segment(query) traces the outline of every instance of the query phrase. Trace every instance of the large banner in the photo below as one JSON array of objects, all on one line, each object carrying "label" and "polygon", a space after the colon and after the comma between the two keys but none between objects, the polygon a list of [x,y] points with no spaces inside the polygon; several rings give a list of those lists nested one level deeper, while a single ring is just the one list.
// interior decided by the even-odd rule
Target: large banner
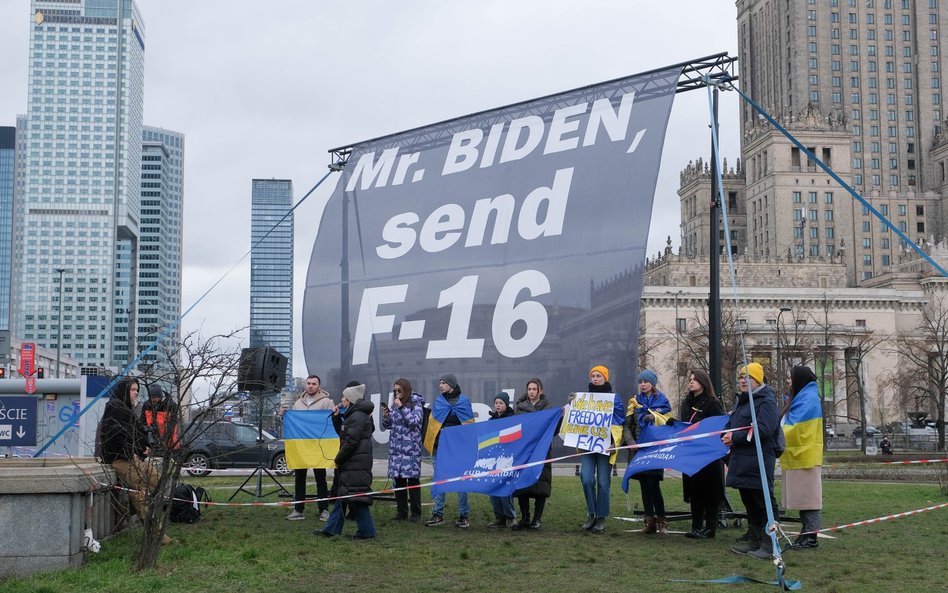
[{"label": "large banner", "polygon": [[[434,475],[435,483],[432,487],[432,495],[447,492],[475,492],[498,496],[508,496],[518,489],[531,486],[538,480],[543,467],[538,465],[522,469],[510,469],[517,466],[546,459],[556,426],[563,412],[558,408],[539,412],[512,416],[487,422],[452,427],[442,430]],[[488,472],[494,472],[489,475],[438,484],[440,480],[475,475]]]},{"label": "large banner", "polygon": [[308,371],[323,376],[323,385],[337,395],[349,380],[364,381],[374,402],[403,376],[431,403],[438,391],[438,376],[451,371],[475,405],[491,403],[498,390],[519,398],[529,377],[540,376],[553,403],[564,403],[566,393],[584,388],[593,363],[610,366],[613,386],[621,392],[634,390],[638,309],[651,210],[667,122],[680,70],[672,69],[620,79],[420,128],[352,146],[336,190],[323,212],[308,271],[303,308],[303,342]]}]

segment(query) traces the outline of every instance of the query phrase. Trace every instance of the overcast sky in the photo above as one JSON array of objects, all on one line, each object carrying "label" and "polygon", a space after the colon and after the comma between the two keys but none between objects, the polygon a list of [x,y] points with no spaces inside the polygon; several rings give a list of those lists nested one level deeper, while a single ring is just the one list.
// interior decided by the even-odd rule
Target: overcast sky
[{"label": "overcast sky", "polygon": [[[491,0],[446,2],[430,0],[324,2],[307,0],[137,0],[145,22],[145,123],[186,134],[183,311],[188,308],[249,249],[251,178],[291,178],[297,200],[327,171],[329,149],[442,120],[722,52],[737,55],[735,3],[730,0],[625,1]],[[709,109],[705,90],[678,94],[669,123],[649,237],[649,254],[662,250],[667,235],[679,244],[679,172],[692,159],[709,157]],[[0,0],[0,125],[15,125],[15,116],[27,110],[27,58],[31,13],[29,0]],[[205,334],[246,326],[249,318],[249,259],[232,272],[182,323],[184,331],[200,328]],[[305,377],[299,314],[306,271],[322,206],[331,193],[333,176],[295,213],[295,375]],[[738,155],[737,99],[733,92],[721,96],[722,153],[732,167]]]}]

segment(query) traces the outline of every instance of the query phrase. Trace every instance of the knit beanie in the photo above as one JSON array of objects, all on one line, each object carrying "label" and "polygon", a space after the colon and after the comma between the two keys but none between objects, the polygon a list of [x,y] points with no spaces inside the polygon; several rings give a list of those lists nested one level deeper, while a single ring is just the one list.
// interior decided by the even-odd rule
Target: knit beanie
[{"label": "knit beanie", "polygon": [[760,385],[764,385],[764,374],[762,365],[758,363],[749,363],[746,367],[742,367],[740,374],[742,375],[746,375],[752,378]]},{"label": "knit beanie", "polygon": [[650,369],[646,369],[641,371],[638,378],[639,382],[645,381],[655,386],[658,384],[658,377],[656,372]]},{"label": "knit beanie", "polygon": [[452,391],[458,391],[458,382],[454,374],[450,373],[446,373],[441,376],[439,380],[444,382],[450,386]]},{"label": "knit beanie", "polygon": [[510,406],[510,399],[508,394],[504,392],[500,392],[495,396],[494,400],[501,400],[509,410]]},{"label": "knit beanie", "polygon": [[609,372],[606,366],[598,365],[590,369],[589,375],[591,376],[593,372],[597,371],[601,373],[606,381],[609,381]]},{"label": "knit beanie", "polygon": [[364,397],[365,385],[354,381],[351,381],[343,391],[343,397],[353,404],[359,401]]},{"label": "knit beanie", "polygon": [[160,385],[156,384],[153,384],[148,387],[148,394],[149,398],[164,398],[164,393]]}]

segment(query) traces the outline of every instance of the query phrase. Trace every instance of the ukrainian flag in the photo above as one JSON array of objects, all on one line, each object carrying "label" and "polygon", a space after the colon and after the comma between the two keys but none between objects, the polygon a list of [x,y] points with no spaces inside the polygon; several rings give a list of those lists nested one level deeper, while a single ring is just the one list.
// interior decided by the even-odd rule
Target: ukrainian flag
[{"label": "ukrainian flag", "polygon": [[433,453],[434,446],[442,427],[443,423],[452,411],[456,414],[462,424],[466,424],[474,422],[474,414],[470,400],[462,394],[454,406],[451,406],[443,396],[439,396],[434,403],[428,421],[427,429],[423,439],[423,444],[425,448],[429,453]]},{"label": "ukrainian flag", "polygon": [[331,410],[287,410],[283,416],[283,434],[286,450],[287,464],[290,469],[323,468],[330,469],[335,467],[334,460],[339,451],[340,441],[332,423]]},{"label": "ukrainian flag", "polygon": [[822,465],[823,455],[823,423],[821,403],[816,382],[810,382],[792,400],[789,409],[781,422],[786,442],[786,448],[780,459],[782,469],[806,469]]}]

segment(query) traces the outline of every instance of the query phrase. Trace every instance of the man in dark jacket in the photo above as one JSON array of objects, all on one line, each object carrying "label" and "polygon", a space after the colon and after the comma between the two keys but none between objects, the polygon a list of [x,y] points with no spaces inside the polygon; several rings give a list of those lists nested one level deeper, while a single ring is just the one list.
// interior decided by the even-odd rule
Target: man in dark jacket
[{"label": "man in dark jacket", "polygon": [[179,449],[178,422],[179,418],[177,406],[158,384],[153,384],[148,387],[148,399],[142,407],[141,418],[142,423],[149,428],[150,442],[153,454],[159,454],[167,450]]},{"label": "man in dark jacket", "polygon": [[[351,381],[344,391],[339,405],[333,408],[333,425],[340,438],[340,449],[334,461],[336,468],[333,489],[334,496],[346,497],[355,494],[372,492],[372,436],[375,430],[372,415],[374,403],[363,399],[365,385]],[[375,538],[376,530],[369,507],[371,500],[367,495],[340,499],[336,501],[324,528],[314,533],[332,538],[341,534],[345,520],[345,506],[357,523],[357,531],[352,537],[356,540],[366,540]]]},{"label": "man in dark jacket", "polygon": [[765,530],[767,518],[764,494],[756,450],[755,439],[759,440],[763,457],[765,476],[770,494],[772,510],[777,511],[773,503],[773,490],[776,455],[775,448],[777,431],[781,431],[774,390],[765,382],[762,367],[759,363],[749,363],[746,368],[742,368],[739,380],[740,393],[726,428],[735,428],[751,426],[751,393],[758,427],[722,434],[722,442],[731,448],[726,484],[738,489],[747,512],[748,524],[748,541],[746,545],[732,547],[731,551],[768,561],[773,553],[772,540]]},{"label": "man in dark jacket", "polygon": [[[98,427],[98,433],[101,440],[100,454],[103,462],[110,464],[120,480],[129,490],[129,499],[140,520],[144,523],[147,511],[146,496],[150,498],[157,495],[155,488],[158,481],[158,477],[153,466],[145,460],[147,447],[146,428],[134,411],[139,389],[138,381],[133,378],[124,378],[115,387],[111,397],[107,403]],[[172,541],[167,535],[163,535],[162,544],[166,545]]]}]

